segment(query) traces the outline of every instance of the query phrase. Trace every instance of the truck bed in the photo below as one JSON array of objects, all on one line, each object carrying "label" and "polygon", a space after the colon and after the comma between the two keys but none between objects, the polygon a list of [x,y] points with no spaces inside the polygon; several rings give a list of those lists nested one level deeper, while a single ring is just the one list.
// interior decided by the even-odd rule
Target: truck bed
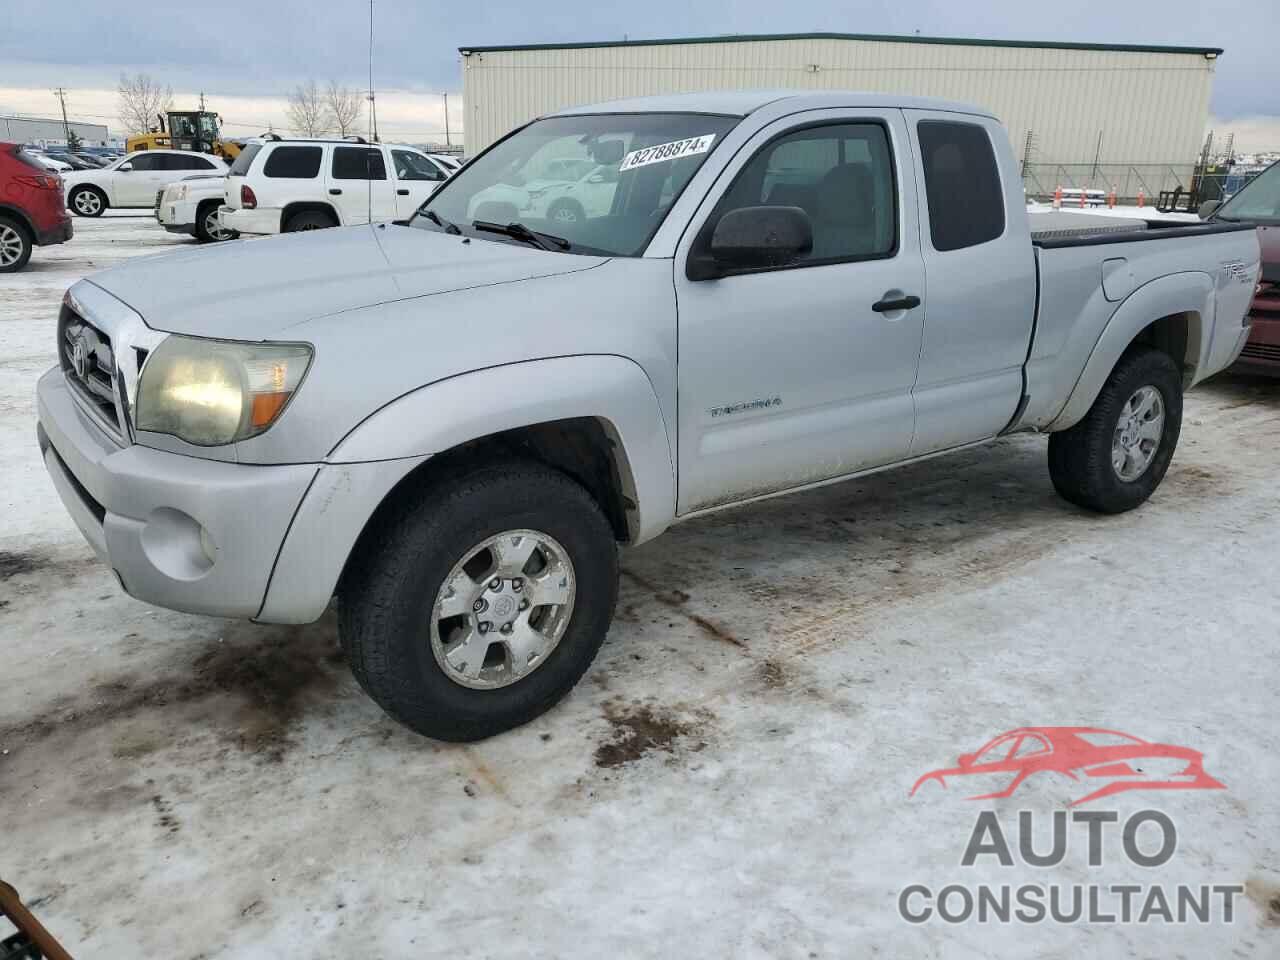
[{"label": "truck bed", "polygon": [[1251,223],[1193,222],[1157,218],[1145,219],[1055,211],[1043,213],[1029,213],[1028,217],[1033,244],[1042,249],[1163,239],[1174,237],[1200,236],[1255,229]]}]

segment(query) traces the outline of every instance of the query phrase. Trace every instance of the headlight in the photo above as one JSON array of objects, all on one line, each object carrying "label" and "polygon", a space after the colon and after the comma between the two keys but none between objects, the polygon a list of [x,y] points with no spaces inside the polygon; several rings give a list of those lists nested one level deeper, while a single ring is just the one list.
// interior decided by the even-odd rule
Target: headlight
[{"label": "headlight", "polygon": [[182,184],[177,188],[175,200],[183,200],[187,197],[188,191],[188,185]]},{"label": "headlight", "polygon": [[306,344],[256,344],[201,339],[170,335],[148,357],[139,382],[136,416],[136,429],[171,434],[195,445],[212,446],[243,440],[266,431],[279,416],[302,381],[312,359],[312,349]]}]

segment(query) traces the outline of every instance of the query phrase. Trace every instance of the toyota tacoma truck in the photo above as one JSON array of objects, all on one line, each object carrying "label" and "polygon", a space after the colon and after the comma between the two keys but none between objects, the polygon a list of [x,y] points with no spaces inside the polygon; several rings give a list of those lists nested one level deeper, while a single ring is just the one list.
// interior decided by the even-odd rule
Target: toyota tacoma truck
[{"label": "toyota tacoma truck", "polygon": [[[591,663],[611,623],[619,576],[618,548],[654,539],[672,524],[714,511],[943,454],[1022,430],[1048,433],[1048,469],[1057,492],[1079,507],[1112,514],[1142,505],[1164,478],[1180,434],[1184,390],[1233,362],[1250,333],[1244,318],[1260,269],[1257,233],[1250,224],[1049,219],[1031,228],[1014,155],[996,118],[976,107],[924,99],[840,92],[729,92],[647,98],[574,109],[535,120],[495,143],[439,188],[407,222],[341,228],[135,260],[80,281],[67,292],[57,323],[58,364],[38,382],[38,440],[55,488],[90,543],[132,597],[178,610],[271,623],[311,623],[336,599],[344,655],[363,689],[399,722],[434,738],[471,741],[529,721],[565,696]],[[612,195],[577,222],[527,219],[492,186],[523,183],[554,158],[578,158],[609,169]]]}]

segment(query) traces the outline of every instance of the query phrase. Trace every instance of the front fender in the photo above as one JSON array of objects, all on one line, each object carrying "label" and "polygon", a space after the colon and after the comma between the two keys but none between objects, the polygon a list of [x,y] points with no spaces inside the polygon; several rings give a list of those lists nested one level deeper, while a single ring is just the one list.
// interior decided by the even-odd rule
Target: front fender
[{"label": "front fender", "polygon": [[1066,430],[1086,415],[1121,356],[1139,334],[1156,320],[1178,314],[1188,315],[1186,356],[1179,365],[1184,371],[1184,384],[1189,386],[1198,380],[1206,362],[1206,352],[1211,341],[1215,309],[1215,282],[1213,277],[1204,272],[1182,272],[1161,277],[1146,284],[1130,294],[1112,315],[1095,344],[1081,374],[1062,409],[1046,429],[1050,431]]},{"label": "front fender", "polygon": [[466,442],[524,426],[572,418],[596,417],[613,440],[625,491],[636,505],[632,544],[661,534],[675,516],[675,473],[670,440],[654,389],[642,368],[631,360],[610,354],[543,359],[493,367],[445,379],[405,394],[368,416],[333,448],[302,501],[279,555],[263,607],[256,618],[263,622],[306,623],[320,616],[332,595],[347,559],[370,516],[396,484],[428,458]]},{"label": "front fender", "polygon": [[497,366],[445,379],[406,394],[375,412],[341,440],[327,458],[331,464],[434,455],[478,438],[529,425],[582,417],[597,417],[616,444],[625,485],[633,489],[638,519],[633,542],[638,543],[656,536],[672,521],[675,507],[675,469],[671,442],[654,388],[644,370],[631,359],[614,355],[589,355],[543,359]]}]

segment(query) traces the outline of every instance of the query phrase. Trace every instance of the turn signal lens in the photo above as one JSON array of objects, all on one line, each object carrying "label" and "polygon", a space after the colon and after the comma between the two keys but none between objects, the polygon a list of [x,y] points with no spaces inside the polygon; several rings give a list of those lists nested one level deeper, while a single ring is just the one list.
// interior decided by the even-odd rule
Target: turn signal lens
[{"label": "turn signal lens", "polygon": [[252,188],[247,185],[242,185],[240,193],[241,206],[246,209],[256,209],[257,203],[256,196]]}]

